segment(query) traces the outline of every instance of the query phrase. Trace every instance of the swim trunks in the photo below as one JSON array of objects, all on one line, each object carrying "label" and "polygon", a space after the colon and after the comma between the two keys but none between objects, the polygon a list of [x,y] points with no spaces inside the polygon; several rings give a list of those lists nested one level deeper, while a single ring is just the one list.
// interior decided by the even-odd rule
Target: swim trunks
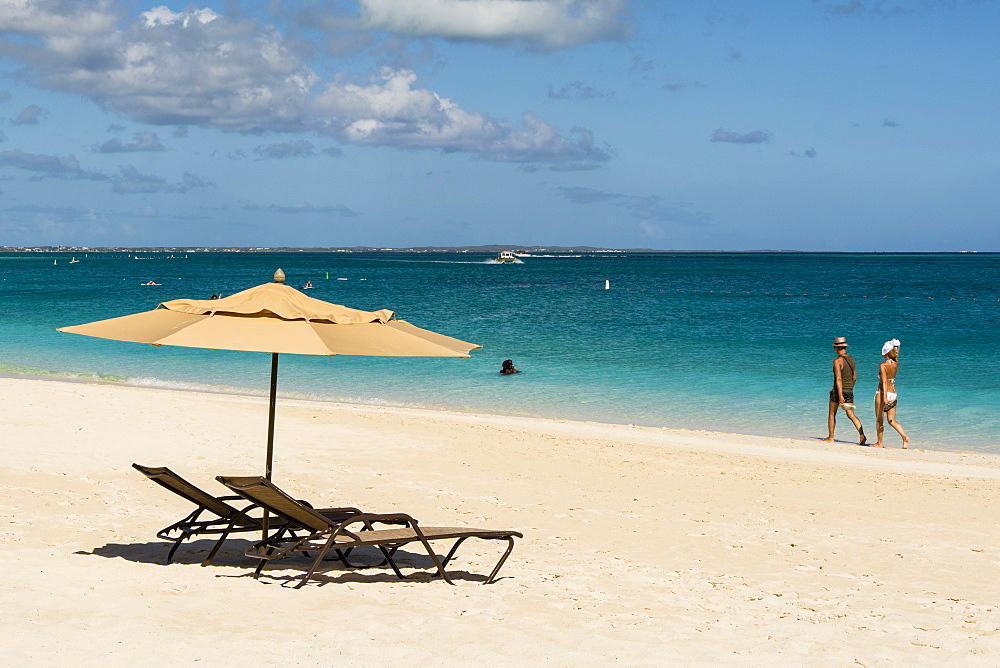
[{"label": "swim trunks", "polygon": [[[854,403],[853,395],[853,391],[849,390],[843,390],[844,403]],[[840,403],[838,395],[835,388],[830,391],[830,401],[833,403]]]}]

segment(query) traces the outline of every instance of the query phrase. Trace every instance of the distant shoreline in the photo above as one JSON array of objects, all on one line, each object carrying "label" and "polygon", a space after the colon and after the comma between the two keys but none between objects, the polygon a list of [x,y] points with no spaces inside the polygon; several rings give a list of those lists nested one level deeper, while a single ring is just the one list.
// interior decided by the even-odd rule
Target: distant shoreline
[{"label": "distant shoreline", "polygon": [[768,255],[772,254],[833,255],[909,256],[920,255],[998,255],[1000,251],[985,251],[975,250],[953,251],[817,251],[786,249],[721,250],[704,249],[698,250],[635,248],[620,249],[585,246],[557,246],[482,245],[451,247],[440,246],[412,247],[369,247],[365,246],[343,247],[204,247],[200,246],[148,247],[29,246],[17,247],[0,245],[0,253],[238,253],[399,253],[403,254],[422,253],[490,254],[508,250],[527,253],[653,255],[677,254],[690,255],[744,255],[753,254]]}]

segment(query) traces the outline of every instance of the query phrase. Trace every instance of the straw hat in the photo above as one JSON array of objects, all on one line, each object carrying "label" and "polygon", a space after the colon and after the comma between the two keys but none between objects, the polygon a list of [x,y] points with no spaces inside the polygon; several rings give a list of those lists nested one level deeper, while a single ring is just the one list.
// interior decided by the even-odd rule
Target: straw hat
[{"label": "straw hat", "polygon": [[842,337],[835,337],[833,344],[834,346],[839,348],[842,347],[846,347],[850,344],[847,343],[846,337],[840,336]]}]

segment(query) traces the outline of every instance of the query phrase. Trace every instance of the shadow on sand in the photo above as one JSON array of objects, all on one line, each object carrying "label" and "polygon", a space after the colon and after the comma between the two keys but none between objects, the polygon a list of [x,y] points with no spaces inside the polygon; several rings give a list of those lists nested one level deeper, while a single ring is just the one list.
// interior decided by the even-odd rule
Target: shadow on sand
[{"label": "shadow on sand", "polygon": [[[215,545],[215,540],[203,539],[185,543],[175,554],[172,563],[165,561],[170,546],[163,542],[125,543],[109,543],[89,551],[76,551],[77,555],[121,558],[131,562],[173,567],[198,566]],[[376,548],[358,548],[351,553],[350,562],[360,568],[348,568],[333,556],[325,558],[326,564],[312,576],[307,586],[321,586],[340,583],[401,582],[384,563],[382,555]],[[242,554],[254,543],[247,540],[229,539],[210,564],[211,569],[225,569],[231,572],[216,572],[214,577],[250,577],[259,562]],[[311,565],[313,559],[298,555],[266,565],[259,581],[279,584],[283,586],[294,586]],[[401,570],[421,569],[407,575],[406,582],[427,582],[440,579],[434,571],[434,564],[426,554],[414,553],[399,549],[393,558]],[[487,576],[449,568],[448,575],[451,579],[474,582],[484,582]],[[232,573],[237,569],[245,572]]]}]

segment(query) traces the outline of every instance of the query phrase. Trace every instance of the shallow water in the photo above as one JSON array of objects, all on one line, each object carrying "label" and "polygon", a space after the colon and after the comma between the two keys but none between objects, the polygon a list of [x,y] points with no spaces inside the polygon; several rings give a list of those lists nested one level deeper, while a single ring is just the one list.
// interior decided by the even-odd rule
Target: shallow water
[{"label": "shallow water", "polygon": [[[4,311],[0,327],[0,372],[100,379],[135,384],[266,392],[270,359],[261,354],[146,346],[57,333],[54,328],[150,309],[167,299],[227,294],[270,280],[275,268],[284,268],[291,286],[313,281],[311,296],[365,310],[389,308],[411,323],[484,345],[467,360],[282,356],[279,390],[285,394],[326,399],[691,428],[808,438],[824,436],[834,336],[847,336],[859,368],[856,402],[870,438],[875,435],[872,404],[882,341],[900,338],[899,415],[915,446],[1000,452],[1000,256],[993,254],[931,255],[707,254],[634,255],[616,254],[525,258],[517,265],[497,265],[486,255],[365,253],[188,253],[86,254],[70,265],[70,254],[0,254],[0,290]],[[507,357],[513,359],[522,374],[501,378],[496,371]],[[857,435],[842,415],[837,437],[846,441]],[[885,441],[895,447],[900,439],[890,430]],[[162,286],[140,286],[151,278]]]}]

